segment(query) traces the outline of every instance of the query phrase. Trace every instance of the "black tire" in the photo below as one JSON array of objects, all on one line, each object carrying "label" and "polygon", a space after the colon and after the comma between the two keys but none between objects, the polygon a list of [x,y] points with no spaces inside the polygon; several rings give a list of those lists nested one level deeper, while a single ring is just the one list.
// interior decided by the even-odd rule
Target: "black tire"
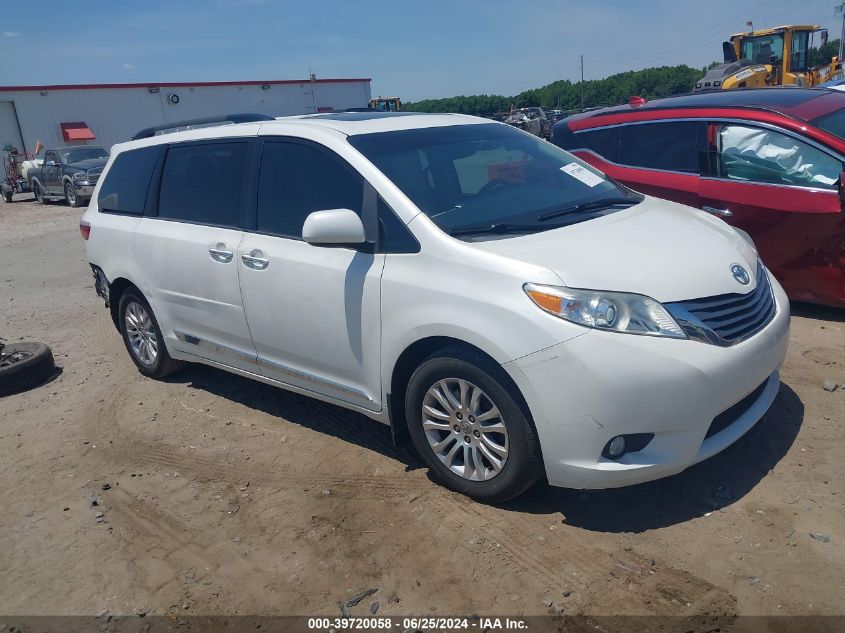
[{"label": "black tire", "polygon": [[[149,304],[137,288],[131,287],[124,291],[120,298],[118,314],[120,331],[128,353],[141,374],[150,378],[161,379],[181,369],[185,363],[171,358],[168,352],[157,320]],[[144,362],[133,348],[128,331],[126,315],[128,309],[133,303],[139,304],[148,315],[153,327],[157,344],[157,350],[154,360],[149,363]]]},{"label": "black tire", "polygon": [[5,203],[12,203],[13,199],[13,192],[11,191],[4,191],[3,194],[3,199]]},{"label": "black tire", "polygon": [[[538,481],[543,473],[542,461],[538,438],[529,414],[521,403],[521,398],[503,370],[482,354],[461,348],[449,348],[435,353],[424,360],[410,378],[405,399],[405,413],[411,440],[421,459],[428,466],[431,477],[448,488],[483,502],[501,502],[518,496]],[[448,378],[462,379],[480,388],[492,404],[498,408],[508,431],[508,454],[500,473],[484,481],[472,481],[454,472],[438,458],[428,440],[423,425],[422,405],[427,391],[439,381]]]},{"label": "black tire", "polygon": [[50,348],[41,343],[31,342],[20,342],[22,343],[7,344],[0,353],[0,397],[19,392],[44,382],[56,371],[54,361]]},{"label": "black tire", "polygon": [[32,189],[35,199],[38,204],[45,204],[45,200],[43,190],[38,182],[34,181],[32,184]]},{"label": "black tire", "polygon": [[77,208],[81,206],[80,198],[74,186],[71,182],[66,182],[64,189],[65,197],[70,207]]}]

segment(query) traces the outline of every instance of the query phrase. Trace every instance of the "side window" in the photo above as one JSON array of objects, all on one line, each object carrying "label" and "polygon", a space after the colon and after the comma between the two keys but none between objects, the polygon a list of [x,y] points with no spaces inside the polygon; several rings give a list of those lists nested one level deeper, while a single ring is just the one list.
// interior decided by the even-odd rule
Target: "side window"
[{"label": "side window", "polygon": [[683,172],[699,173],[699,134],[704,135],[705,122],[679,121],[630,125],[623,126],[619,151],[618,162],[627,166]]},{"label": "side window", "polygon": [[109,169],[98,193],[98,210],[107,212],[134,215],[143,215],[146,198],[151,178],[157,158],[162,150],[161,146],[154,146],[140,149],[125,151],[118,155]]},{"label": "side window", "polygon": [[575,149],[584,148],[589,149],[611,162],[617,162],[619,151],[619,144],[621,133],[620,128],[616,127],[603,128],[575,133],[571,146],[565,149]]},{"label": "side window", "polygon": [[378,244],[379,252],[386,253],[416,253],[420,251],[419,243],[406,226],[396,215],[383,199],[379,195],[378,202],[378,211],[379,235]]},{"label": "side window", "polygon": [[834,189],[843,167],[839,160],[812,146],[793,137],[767,129],[736,125],[724,125],[719,128],[718,139],[719,172],[721,177],[733,180]]},{"label": "side window", "polygon": [[52,162],[59,164],[59,158],[56,152],[51,151],[46,153],[44,163],[45,164]]},{"label": "side window", "polygon": [[363,186],[361,180],[336,158],[327,152],[305,144],[269,141],[263,145],[258,190],[257,231],[298,239],[302,238],[302,227],[307,216],[314,211],[343,208],[350,209],[361,215],[363,196]]},{"label": "side window", "polygon": [[245,169],[248,144],[240,141],[228,142],[220,142],[173,146],[168,149],[162,173],[159,196],[159,217],[187,222],[237,228],[241,196],[241,184]]}]

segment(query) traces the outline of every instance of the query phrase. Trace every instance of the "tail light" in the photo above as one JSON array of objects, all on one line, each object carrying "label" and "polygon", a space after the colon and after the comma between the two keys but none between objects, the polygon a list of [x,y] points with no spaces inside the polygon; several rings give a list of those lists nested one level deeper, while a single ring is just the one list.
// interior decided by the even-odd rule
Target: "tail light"
[{"label": "tail light", "polygon": [[87,241],[89,238],[91,230],[91,224],[81,219],[79,226],[80,233],[83,239]]}]

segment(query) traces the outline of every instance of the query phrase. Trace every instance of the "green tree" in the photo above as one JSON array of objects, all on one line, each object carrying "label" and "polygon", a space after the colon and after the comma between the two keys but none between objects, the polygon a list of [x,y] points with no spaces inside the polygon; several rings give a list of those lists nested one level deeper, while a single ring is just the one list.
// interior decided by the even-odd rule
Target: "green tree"
[{"label": "green tree", "polygon": [[429,99],[402,104],[404,109],[425,112],[450,112],[486,116],[509,111],[512,103],[514,107],[540,106],[547,109],[580,110],[582,89],[586,108],[600,107],[624,103],[635,94],[650,99],[688,92],[706,70],[681,65],[646,69],[619,73],[603,79],[575,82],[560,80],[539,88],[528,90],[513,96],[491,95],[458,96],[439,99]]},{"label": "green tree", "polygon": [[829,64],[833,56],[838,56],[840,41],[839,39],[829,41],[822,46],[810,48],[808,52],[808,62],[810,67],[812,67]]}]

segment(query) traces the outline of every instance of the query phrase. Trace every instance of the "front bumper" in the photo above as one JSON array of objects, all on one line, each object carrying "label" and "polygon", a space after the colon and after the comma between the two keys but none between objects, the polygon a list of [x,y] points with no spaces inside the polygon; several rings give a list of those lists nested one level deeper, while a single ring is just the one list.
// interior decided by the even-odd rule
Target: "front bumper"
[{"label": "front bumper", "polygon": [[73,184],[78,196],[84,198],[90,198],[93,194],[95,184],[91,183],[87,181],[74,181]]},{"label": "front bumper", "polygon": [[[700,342],[594,331],[503,365],[525,396],[538,430],[548,481],[552,485],[576,488],[610,488],[643,482],[674,474],[725,449],[749,430],[763,415],[775,399],[779,386],[778,370],[785,358],[789,333],[789,304],[781,286],[771,277],[777,308],[774,318],[763,330],[744,342],[726,348]],[[615,461],[601,456],[603,447],[617,434],[654,433],[654,437],[641,451],[627,453]],[[714,419],[761,387],[732,423],[705,438]]]}]

